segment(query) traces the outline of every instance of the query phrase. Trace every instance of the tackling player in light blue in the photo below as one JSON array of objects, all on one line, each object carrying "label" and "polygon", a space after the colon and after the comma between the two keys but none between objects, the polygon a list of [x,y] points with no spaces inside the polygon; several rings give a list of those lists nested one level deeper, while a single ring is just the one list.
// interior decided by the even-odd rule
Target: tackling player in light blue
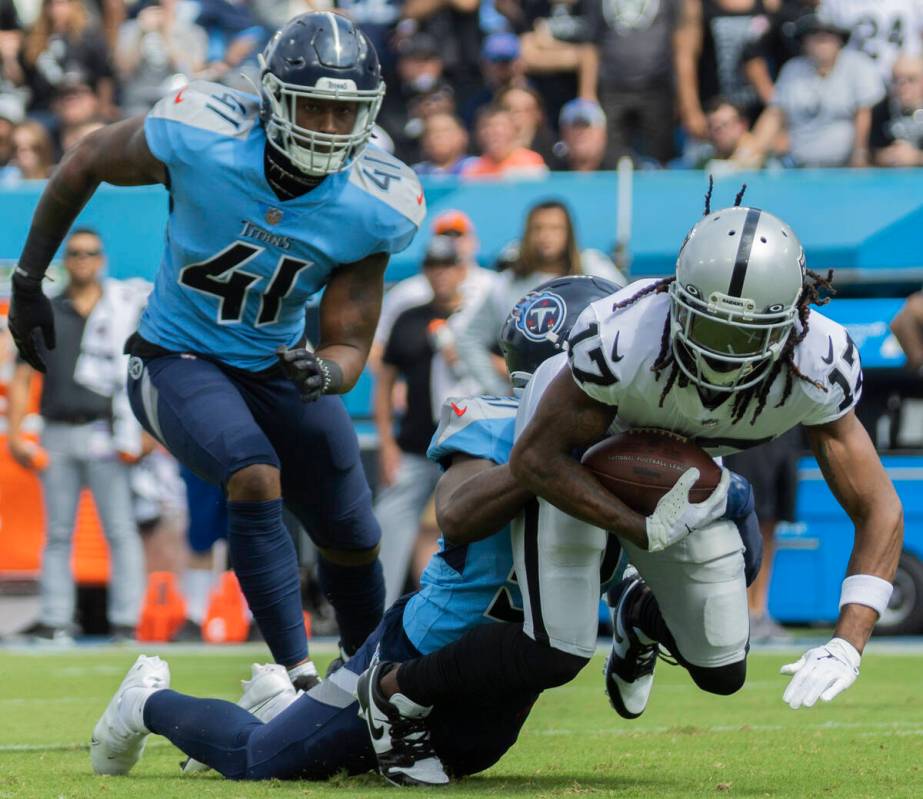
[{"label": "tackling player in light blue", "polygon": [[[283,670],[257,666],[238,706],[220,700],[196,699],[169,690],[169,669],[160,659],[140,657],[95,728],[90,758],[97,773],[126,773],[138,759],[147,732],[161,733],[191,757],[233,779],[302,778],[323,779],[343,770],[354,774],[375,768],[383,757],[373,749],[365,719],[357,715],[356,689],[360,673],[380,662],[402,662],[428,654],[456,640],[469,630],[491,621],[522,621],[519,590],[510,579],[513,567],[509,522],[531,498],[512,481],[506,465],[511,448],[518,400],[514,397],[479,397],[446,402],[428,455],[447,467],[436,496],[437,516],[445,534],[423,577],[421,590],[392,605],[377,629],[346,664],[298,699]],[[496,762],[514,742],[538,693],[526,687],[487,705],[470,698],[433,709],[404,706],[418,715],[401,727],[412,739],[408,747],[391,751],[381,773],[397,784],[446,782],[446,773],[457,776],[481,771]],[[523,378],[558,347],[521,336],[506,357],[513,371]],[[566,278],[597,291],[579,303],[556,305],[556,316],[549,320],[545,311],[534,316],[551,323],[550,332],[561,332],[568,317],[572,323],[587,302],[612,290],[584,282],[592,278]],[[416,745],[413,741],[424,728],[427,734]]]}]

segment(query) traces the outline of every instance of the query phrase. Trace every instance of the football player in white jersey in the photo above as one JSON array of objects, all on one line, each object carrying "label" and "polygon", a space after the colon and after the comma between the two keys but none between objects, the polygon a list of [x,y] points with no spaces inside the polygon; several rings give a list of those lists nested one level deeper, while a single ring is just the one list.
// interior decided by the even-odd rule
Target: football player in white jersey
[{"label": "football player in white jersey", "polygon": [[687,493],[699,473],[689,469],[648,518],[634,512],[602,486],[573,456],[617,428],[656,427],[688,436],[716,456],[748,448],[803,423],[826,481],[855,524],[855,544],[840,598],[840,614],[833,639],[782,669],[793,677],[782,697],[793,708],[829,701],[857,678],[862,650],[887,603],[902,541],[902,512],[898,497],[853,409],[861,393],[862,376],[857,349],[844,329],[809,307],[824,302],[829,280],[805,269],[802,247],[789,225],[757,208],[733,207],[710,213],[691,229],[679,253],[675,277],[638,282],[587,308],[570,333],[568,353],[542,364],[523,397],[511,467],[518,481],[559,511],[585,521],[584,529],[572,525],[566,537],[539,517],[537,543],[520,547],[516,565],[526,613],[526,633],[547,646],[575,654],[593,651],[595,636],[584,620],[597,611],[599,553],[591,549],[600,529],[617,534],[639,574],[625,578],[610,595],[616,632],[606,669],[606,686],[615,709],[625,718],[635,718],[646,708],[659,647],[669,651],[703,690],[728,695],[744,684],[749,630],[741,539],[733,525],[721,520],[723,497],[694,506]]}]

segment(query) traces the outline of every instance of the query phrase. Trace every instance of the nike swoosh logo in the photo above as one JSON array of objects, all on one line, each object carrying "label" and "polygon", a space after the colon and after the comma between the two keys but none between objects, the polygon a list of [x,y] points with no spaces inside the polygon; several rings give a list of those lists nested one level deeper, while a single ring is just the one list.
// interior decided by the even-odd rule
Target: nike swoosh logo
[{"label": "nike swoosh logo", "polygon": [[422,205],[424,200],[424,193],[422,192],[417,196],[416,200],[418,205]]},{"label": "nike swoosh logo", "polygon": [[460,417],[464,415],[468,409],[467,406],[461,408],[451,401],[450,405],[456,415],[456,416]]},{"label": "nike swoosh logo", "polygon": [[832,337],[828,336],[828,353],[826,357],[822,357],[822,361],[828,365],[832,364],[834,359],[833,350]]},{"label": "nike swoosh logo", "polygon": [[624,356],[618,353],[618,347],[619,341],[620,331],[617,331],[614,342],[611,355],[611,359],[614,364],[622,360]]},{"label": "nike swoosh logo", "polygon": [[369,726],[371,736],[372,734],[373,739],[378,740],[382,738],[384,734],[384,727],[376,725],[370,715],[369,722]]},{"label": "nike swoosh logo", "polygon": [[177,94],[174,99],[174,104],[178,104],[182,102],[182,96],[184,92],[186,87],[182,87]]}]

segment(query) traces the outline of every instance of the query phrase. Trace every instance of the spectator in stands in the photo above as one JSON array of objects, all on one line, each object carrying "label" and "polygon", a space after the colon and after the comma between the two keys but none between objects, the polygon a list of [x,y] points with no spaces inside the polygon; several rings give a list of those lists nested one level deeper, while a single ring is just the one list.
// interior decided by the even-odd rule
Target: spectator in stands
[{"label": "spectator in stands", "polygon": [[479,385],[480,393],[506,395],[510,389],[505,364],[498,350],[497,339],[500,329],[509,312],[523,295],[545,281],[563,275],[588,274],[606,278],[622,286],[626,281],[608,258],[597,250],[580,251],[571,216],[566,206],[557,199],[537,203],[529,210],[517,255],[509,267],[498,276],[491,290],[470,317],[458,340],[458,352],[467,372]]},{"label": "spectator in stands", "polygon": [[424,122],[423,133],[421,140],[421,150],[424,160],[413,165],[414,171],[421,175],[436,176],[459,175],[474,158],[468,155],[468,134],[461,122],[457,117],[449,113],[438,113],[428,116]]},{"label": "spectator in stands", "polygon": [[923,5],[917,0],[822,0],[819,11],[831,23],[849,33],[848,48],[862,51],[876,63],[883,81],[889,81],[897,57],[902,53],[913,56],[923,55]]},{"label": "spectator in stands", "polygon": [[54,153],[52,141],[47,131],[39,122],[28,120],[17,126],[13,134],[14,155],[9,165],[16,167],[18,171],[18,178],[24,180],[42,180],[48,178],[54,165]]},{"label": "spectator in stands", "polygon": [[782,0],[684,0],[683,19],[677,41],[676,63],[677,77],[677,95],[681,122],[688,135],[702,139],[707,137],[707,122],[703,108],[715,97],[720,95],[732,101],[752,119],[763,107],[754,84],[770,82],[768,67],[764,59],[754,55],[750,49],[770,28],[772,16],[780,11]]},{"label": "spectator in stands", "polygon": [[[379,484],[382,489],[375,503],[375,512],[382,529],[381,555],[386,587],[386,606],[402,594],[421,517],[440,475],[439,467],[427,459],[425,454],[436,427],[435,416],[443,400],[454,394],[451,386],[443,386],[444,394],[434,395],[431,382],[433,358],[439,352],[451,363],[458,361],[453,338],[445,321],[459,310],[464,300],[461,288],[467,269],[458,254],[454,239],[437,235],[429,243],[423,263],[423,274],[430,285],[432,298],[429,302],[406,310],[397,318],[389,336],[376,378],[374,397],[374,416],[379,438]],[[394,435],[394,388],[399,379],[406,382],[407,406]]]},{"label": "spectator in stands", "polygon": [[484,87],[462,108],[462,117],[467,127],[473,127],[478,111],[482,108],[491,104],[502,89],[514,85],[525,85],[519,40],[514,34],[506,32],[496,32],[485,37],[482,48],[481,69]]},{"label": "spectator in stands", "polygon": [[25,40],[23,51],[24,79],[31,92],[29,108],[30,114],[49,111],[55,89],[67,80],[81,80],[90,85],[98,97],[102,113],[108,118],[116,118],[114,74],[110,62],[107,44],[101,30],[92,20],[82,0],[43,0],[40,15]]},{"label": "spectator in stands", "polygon": [[846,34],[820,16],[809,13],[797,22],[796,34],[802,43],[802,55],[787,62],[778,78],[772,103],[762,114],[754,128],[754,153],[739,153],[741,164],[753,165],[762,161],[781,131],[787,129],[790,142],[790,155],[794,165],[812,167],[867,166],[869,162],[869,140],[872,107],[882,99],[885,92],[874,63],[863,53],[843,49]]},{"label": "spectator in stands", "polygon": [[608,119],[608,153],[611,161],[630,152],[643,159],[653,159],[661,163],[669,161],[674,151],[674,59],[684,0],[663,0],[659,2],[626,2],[622,0],[588,0],[586,11],[587,28],[591,33],[591,41],[582,47],[579,74],[579,93],[582,98],[600,102]]},{"label": "spectator in stands", "polygon": [[735,158],[741,153],[753,152],[754,144],[748,120],[740,108],[723,97],[715,97],[705,108],[707,124],[708,140],[693,146],[687,146],[680,165],[689,168],[705,169],[711,172],[733,171],[738,168]]},{"label": "spectator in stands", "polygon": [[541,95],[549,119],[557,120],[562,105],[577,95],[577,72],[582,44],[588,35],[587,27],[580,8],[580,3],[575,0],[525,0],[521,2],[508,2],[498,5],[499,10],[507,16],[516,32],[520,34],[522,64],[531,84]]},{"label": "spectator in stands", "polygon": [[518,144],[516,128],[510,113],[498,107],[491,106],[481,110],[478,116],[477,129],[477,138],[482,154],[463,169],[462,176],[466,178],[505,177],[537,177],[547,173],[547,168],[541,155]]},{"label": "spectator in stands", "polygon": [[47,370],[43,378],[40,412],[44,422],[41,444],[45,454],[44,470],[39,448],[21,435],[34,370],[27,363],[19,362],[8,390],[8,443],[12,456],[23,468],[41,470],[47,529],[40,584],[41,609],[38,621],[25,632],[39,639],[69,641],[74,612],[74,583],[70,568],[71,542],[80,490],[85,486],[91,491],[110,550],[112,564],[107,616],[115,638],[132,639],[145,583],[141,542],[134,521],[127,460],[134,460],[141,451],[141,431],[130,411],[125,394],[126,359],[121,354],[125,338],[133,331],[146,295],[119,281],[100,279],[106,263],[101,240],[93,230],[75,229],[65,243],[64,266],[70,280],[64,290],[52,300],[57,346],[44,354]]},{"label": "spectator in stands", "polygon": [[19,60],[22,42],[22,28],[16,6],[13,0],[0,0],[0,96],[14,91],[24,83],[24,76]]},{"label": "spectator in stands", "polygon": [[496,105],[510,113],[516,132],[516,141],[519,146],[537,152],[546,162],[551,157],[554,140],[553,135],[546,121],[542,99],[532,87],[512,85],[501,90],[496,97]]},{"label": "spectator in stands", "polygon": [[0,175],[4,174],[3,170],[7,168],[14,156],[14,144],[13,135],[16,127],[23,122],[24,115],[22,106],[18,98],[13,95],[6,95],[0,94]]},{"label": "spectator in stands", "polygon": [[259,79],[259,69],[256,58],[267,37],[267,32],[260,24],[248,2],[236,2],[232,0],[199,0],[200,12],[195,21],[206,32],[207,38],[206,69],[197,77],[218,82],[250,92]]},{"label": "spectator in stands", "polygon": [[64,81],[55,88],[51,105],[54,121],[52,128],[56,135],[58,143],[57,152],[62,154],[67,148],[63,143],[66,138],[71,145],[77,137],[75,132],[90,124],[102,121],[99,100],[88,83],[75,77]]},{"label": "spectator in stands", "polygon": [[[458,256],[465,268],[465,276],[461,286],[463,300],[461,308],[452,318],[453,325],[462,324],[481,303],[492,287],[496,278],[495,273],[479,266],[477,260],[479,243],[473,223],[465,213],[455,209],[449,209],[437,215],[432,222],[431,230],[433,235],[447,237],[454,239]],[[373,366],[379,361],[396,318],[407,309],[428,303],[432,300],[432,288],[424,274],[417,274],[401,281],[385,294],[369,360]]]},{"label": "spectator in stands", "polygon": [[923,166],[923,56],[901,55],[894,63],[890,93],[873,109],[870,142],[876,164],[880,166]]},{"label": "spectator in stands", "polygon": [[402,22],[398,26],[398,30],[423,31],[432,36],[438,43],[446,77],[454,90],[459,106],[464,107],[483,85],[480,70],[481,36],[479,17],[480,0],[404,0],[401,7]]},{"label": "spectator in stands", "polygon": [[419,162],[421,155],[421,141],[427,116],[440,112],[454,113],[454,92],[445,79],[443,73],[443,62],[439,44],[434,37],[424,32],[420,32],[402,40],[398,45],[397,84],[388,88],[378,120],[393,140],[397,157],[409,163]]},{"label": "spectator in stands", "polygon": [[208,41],[205,30],[177,14],[177,0],[157,0],[140,11],[135,19],[125,22],[120,28],[115,59],[122,89],[120,105],[127,116],[145,113],[164,95],[179,88],[183,81],[192,77],[204,67]]},{"label": "spectator in stands", "polygon": [[615,163],[607,154],[607,122],[605,113],[598,104],[590,100],[578,98],[567,103],[562,109],[559,121],[561,140],[554,145],[550,167],[554,171],[590,172],[600,170],[610,170],[615,168]]},{"label": "spectator in stands", "polygon": [[748,589],[748,602],[750,618],[750,640],[756,642],[785,640],[791,637],[768,614],[768,592],[771,578],[776,530],[779,523],[794,523],[798,485],[798,459],[803,449],[801,430],[796,427],[770,442],[724,458],[725,466],[749,479],[753,489],[757,516],[763,541],[763,558],[760,572]]}]

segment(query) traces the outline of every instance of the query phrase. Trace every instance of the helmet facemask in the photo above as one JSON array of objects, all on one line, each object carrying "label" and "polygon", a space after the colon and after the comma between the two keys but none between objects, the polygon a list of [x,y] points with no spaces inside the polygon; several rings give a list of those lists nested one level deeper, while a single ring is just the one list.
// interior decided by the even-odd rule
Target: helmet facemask
[{"label": "helmet facemask", "polygon": [[[293,165],[306,174],[317,177],[333,174],[347,168],[368,143],[386,89],[382,82],[376,89],[358,90],[353,80],[320,77],[314,87],[285,83],[268,70],[264,57],[260,55],[260,64],[263,74],[261,83],[267,139],[271,146],[285,155]],[[357,103],[357,115],[352,131],[347,134],[328,134],[302,127],[297,124],[297,103],[302,98]]]},{"label": "helmet facemask", "polygon": [[766,378],[770,366],[777,361],[794,327],[800,291],[789,304],[776,304],[758,312],[753,300],[714,292],[706,299],[700,296],[694,286],[682,287],[677,279],[670,285],[671,315],[670,329],[674,357],[681,371],[696,385],[713,391],[733,393],[752,387]]}]

